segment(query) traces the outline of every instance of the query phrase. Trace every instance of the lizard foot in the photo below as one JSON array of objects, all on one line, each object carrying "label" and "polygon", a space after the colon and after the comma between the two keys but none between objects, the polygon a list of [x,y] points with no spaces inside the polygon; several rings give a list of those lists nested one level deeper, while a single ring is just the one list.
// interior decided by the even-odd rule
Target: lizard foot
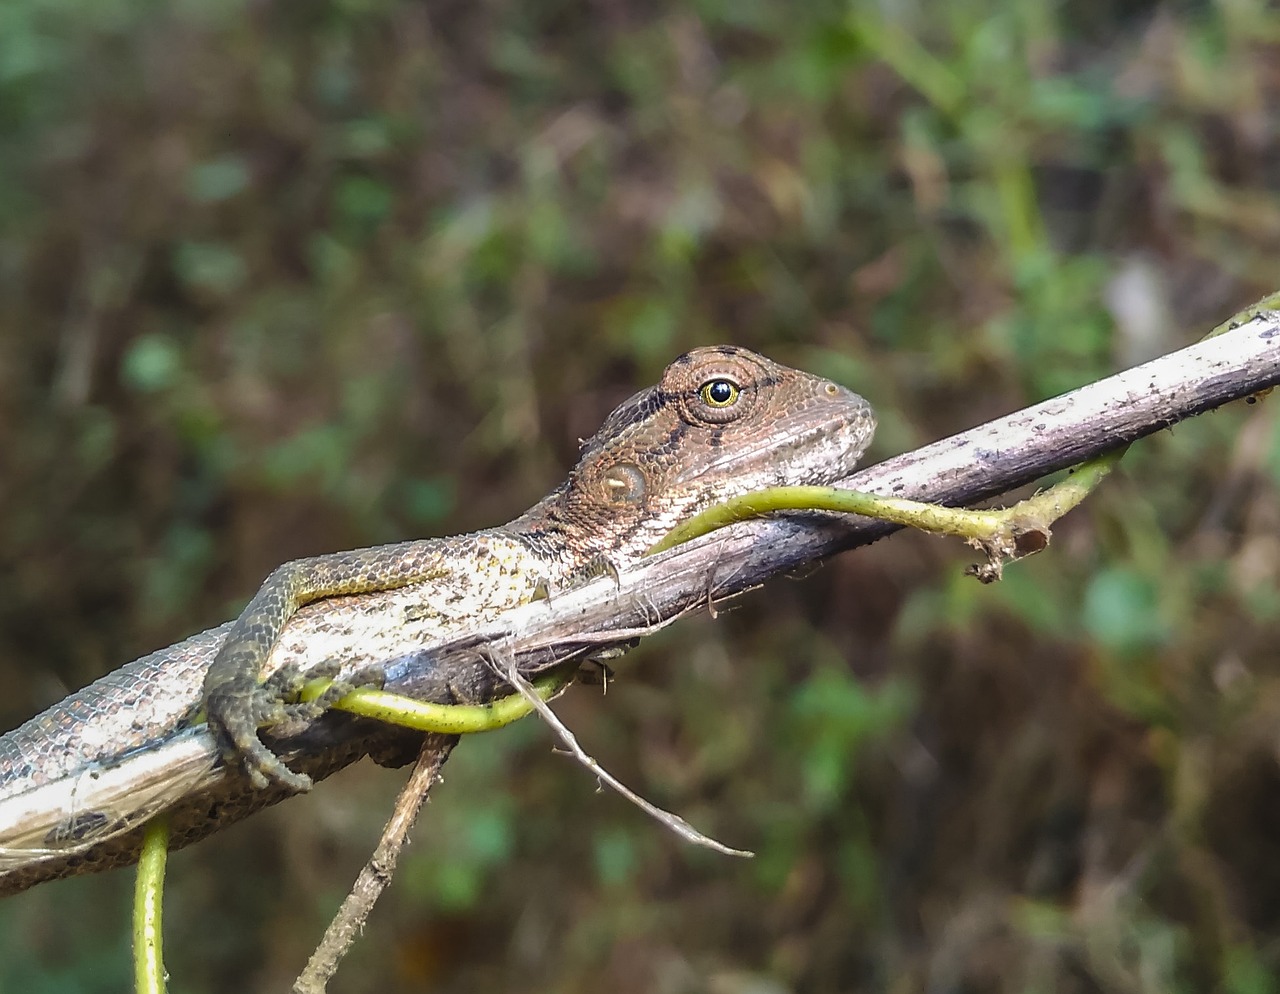
[{"label": "lizard foot", "polygon": [[334,662],[311,668],[304,674],[295,667],[283,667],[261,684],[242,686],[237,681],[223,686],[210,695],[207,706],[209,721],[228,744],[224,756],[228,764],[241,765],[256,789],[276,783],[304,793],[314,784],[310,776],[292,770],[259,738],[259,731],[266,729],[277,735],[287,736],[299,732],[354,689],[372,686],[381,688],[384,676],[380,668],[370,667],[359,670],[342,680],[335,680],[314,701],[299,700],[303,687],[311,680],[336,676],[341,665]]},{"label": "lizard foot", "polygon": [[262,789],[274,783],[302,792],[308,791],[312,785],[311,777],[291,770],[258,737],[259,728],[273,728],[294,721],[277,685],[270,681],[265,684],[233,681],[218,688],[210,694],[206,704],[208,722],[224,745],[223,759],[230,766],[241,766],[255,788]]}]

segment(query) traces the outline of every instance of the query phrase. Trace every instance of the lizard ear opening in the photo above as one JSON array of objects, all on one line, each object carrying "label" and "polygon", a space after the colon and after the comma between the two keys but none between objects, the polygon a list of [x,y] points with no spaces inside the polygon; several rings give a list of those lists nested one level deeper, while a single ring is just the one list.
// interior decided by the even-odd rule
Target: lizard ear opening
[{"label": "lizard ear opening", "polygon": [[606,501],[613,504],[642,504],[645,500],[647,489],[644,473],[639,467],[629,463],[619,463],[607,468],[601,476]]},{"label": "lizard ear opening", "polygon": [[593,514],[621,514],[627,508],[644,507],[650,491],[650,482],[643,470],[633,462],[625,461],[580,464],[571,474],[566,499],[575,506],[591,508]]}]

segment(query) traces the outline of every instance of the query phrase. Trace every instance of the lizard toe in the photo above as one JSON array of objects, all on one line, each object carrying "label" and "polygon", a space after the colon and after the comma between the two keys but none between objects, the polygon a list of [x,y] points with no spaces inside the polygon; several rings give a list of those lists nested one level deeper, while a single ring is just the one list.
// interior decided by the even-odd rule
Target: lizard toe
[{"label": "lizard toe", "polygon": [[259,740],[255,738],[251,743],[237,743],[241,762],[244,770],[255,788],[262,789],[278,784],[300,793],[309,791],[314,784],[310,776],[290,770],[277,755],[270,750]]}]

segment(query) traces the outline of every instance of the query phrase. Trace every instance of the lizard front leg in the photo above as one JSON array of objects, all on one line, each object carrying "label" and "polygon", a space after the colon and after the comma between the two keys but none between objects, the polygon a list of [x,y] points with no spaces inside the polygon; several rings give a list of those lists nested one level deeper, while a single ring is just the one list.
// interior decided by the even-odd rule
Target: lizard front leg
[{"label": "lizard front leg", "polygon": [[[204,678],[204,704],[209,724],[221,738],[228,759],[242,764],[254,785],[261,788],[274,781],[303,792],[311,787],[311,778],[292,771],[259,739],[259,730],[318,715],[325,704],[297,704],[289,674],[263,682],[262,670],[283,628],[296,611],[307,604],[327,597],[395,589],[441,576],[441,540],[413,542],[333,554],[286,563],[271,574],[240,615]],[[327,704],[341,694],[326,695]]]}]

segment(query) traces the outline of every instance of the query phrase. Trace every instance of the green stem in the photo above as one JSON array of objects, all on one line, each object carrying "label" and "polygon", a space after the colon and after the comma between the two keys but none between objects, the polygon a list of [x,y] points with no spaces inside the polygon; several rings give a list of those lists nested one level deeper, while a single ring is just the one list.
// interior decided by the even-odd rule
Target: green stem
[{"label": "green stem", "polygon": [[[449,734],[473,734],[494,730],[508,725],[530,713],[533,706],[518,693],[481,705],[445,705],[421,701],[384,691],[360,689],[344,696],[333,707],[358,715],[421,731]],[[568,677],[556,675],[543,678],[532,685],[542,700],[548,700],[568,683]],[[302,694],[303,700],[314,700],[330,685],[328,679],[309,682]]]},{"label": "green stem", "polygon": [[1097,486],[1124,454],[1122,449],[1088,461],[1075,469],[1072,475],[1049,489],[1009,508],[988,510],[968,510],[832,487],[804,486],[771,488],[738,496],[708,509],[677,526],[646,553],[653,555],[733,523],[778,511],[831,511],[854,514],[939,534],[954,536],[982,543],[1000,542],[1016,529],[1044,527],[1079,504]]},{"label": "green stem", "polygon": [[133,946],[136,994],[167,994],[167,978],[163,962],[162,937],[162,903],[169,837],[168,816],[158,815],[147,823],[136,876],[133,919]]}]

